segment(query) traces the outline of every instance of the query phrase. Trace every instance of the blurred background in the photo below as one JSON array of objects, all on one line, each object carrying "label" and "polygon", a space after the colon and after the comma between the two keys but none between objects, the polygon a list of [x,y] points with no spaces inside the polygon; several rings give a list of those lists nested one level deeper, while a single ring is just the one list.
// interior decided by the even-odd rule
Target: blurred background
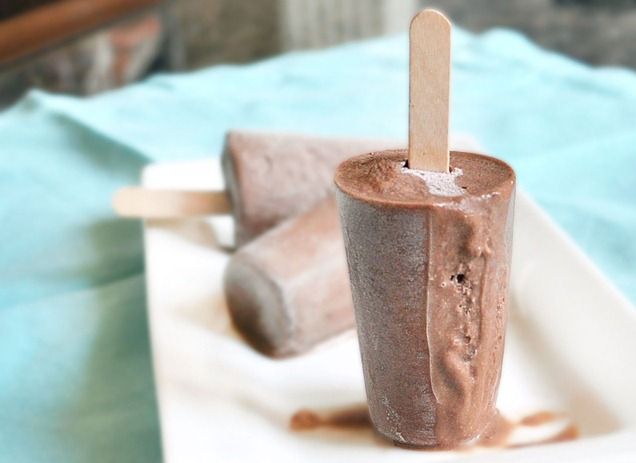
[{"label": "blurred background", "polygon": [[3,0],[0,4],[0,108],[5,108],[31,88],[81,95],[93,94],[124,85],[153,73],[195,69],[222,62],[248,62],[290,50],[322,47],[352,40],[395,33],[406,29],[413,12],[427,6],[435,6],[447,12],[457,24],[469,30],[478,31],[497,26],[510,27],[522,31],[542,46],[562,52],[594,65],[616,65],[636,67],[636,0],[271,0]]}]

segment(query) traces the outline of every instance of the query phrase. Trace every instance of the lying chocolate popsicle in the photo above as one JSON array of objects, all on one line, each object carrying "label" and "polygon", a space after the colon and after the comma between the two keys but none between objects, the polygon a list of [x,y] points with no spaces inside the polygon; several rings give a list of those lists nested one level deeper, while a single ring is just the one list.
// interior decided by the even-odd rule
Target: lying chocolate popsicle
[{"label": "lying chocolate popsicle", "polygon": [[338,164],[351,156],[373,150],[397,147],[398,143],[378,140],[335,139],[296,135],[228,132],[222,159],[223,171],[235,221],[236,245],[242,245],[286,219],[309,209],[333,191],[333,175]]},{"label": "lying chocolate popsicle", "polygon": [[312,209],[277,226],[241,248],[230,260],[225,273],[225,288],[226,298],[232,319],[237,327],[254,347],[267,355],[279,357],[303,353],[318,343],[354,326],[354,319],[345,256],[334,196],[330,195]]},{"label": "lying chocolate popsicle", "polygon": [[135,187],[123,188],[115,194],[113,205],[118,214],[125,217],[153,219],[170,219],[231,213],[235,220],[235,245],[241,246],[283,221],[309,209],[326,196],[333,193],[333,174],[338,164],[349,157],[375,150],[399,147],[400,143],[383,140],[334,138],[288,134],[230,131],[226,136],[222,157],[222,166],[227,191],[154,190]]}]

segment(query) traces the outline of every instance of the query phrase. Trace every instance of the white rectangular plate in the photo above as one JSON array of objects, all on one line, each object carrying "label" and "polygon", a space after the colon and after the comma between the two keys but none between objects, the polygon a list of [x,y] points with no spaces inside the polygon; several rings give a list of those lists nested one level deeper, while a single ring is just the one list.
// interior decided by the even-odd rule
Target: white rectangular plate
[{"label": "white rectangular plate", "polygon": [[[498,404],[505,416],[515,418],[541,410],[561,411],[581,428],[581,436],[577,441],[511,450],[494,449],[466,452],[421,452],[380,445],[369,430],[334,431],[326,429],[300,433],[289,430],[289,417],[300,408],[328,409],[364,402],[364,390],[357,341],[351,332],[306,355],[286,360],[271,360],[251,350],[232,329],[224,300],[221,280],[228,255],[221,245],[231,234],[231,218],[145,223],[147,285],[154,366],[165,462],[322,462],[326,461],[367,462],[434,461],[491,462],[636,461],[636,372],[633,357],[636,352],[636,311],[574,245],[522,191],[517,197],[509,330]],[[196,189],[224,187],[217,159],[157,164],[146,167],[142,181],[147,187]]]}]

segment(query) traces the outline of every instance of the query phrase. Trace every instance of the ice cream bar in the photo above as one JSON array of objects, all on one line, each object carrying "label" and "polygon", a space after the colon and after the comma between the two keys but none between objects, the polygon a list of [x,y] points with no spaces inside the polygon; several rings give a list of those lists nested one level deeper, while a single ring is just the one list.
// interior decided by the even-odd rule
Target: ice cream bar
[{"label": "ice cream bar", "polygon": [[235,223],[236,244],[242,245],[284,220],[307,210],[333,191],[333,175],[339,163],[352,156],[375,150],[398,147],[399,143],[375,140],[334,139],[284,134],[264,134],[244,132],[229,132],[226,137],[222,160],[223,170]]},{"label": "ice cream bar", "polygon": [[334,195],[330,195],[312,209],[277,226],[241,248],[230,259],[225,275],[225,292],[229,310],[235,325],[255,348],[270,356],[279,357],[302,353],[322,341],[353,326],[354,318],[343,244]]},{"label": "ice cream bar", "polygon": [[338,167],[335,178],[338,203],[346,250],[367,395],[372,421],[379,432],[398,443],[408,446],[451,448],[478,437],[496,414],[495,403],[500,375],[505,335],[508,276],[511,248],[515,174],[507,164],[491,157],[454,151],[450,157],[451,172],[420,171],[406,167],[407,151],[395,150],[359,156],[346,161]]},{"label": "ice cream bar", "polygon": [[308,210],[327,195],[333,193],[333,175],[338,164],[351,156],[375,150],[397,147],[402,143],[384,140],[333,138],[323,138],[312,136],[235,131],[230,131],[226,136],[222,157],[222,166],[227,191],[163,190],[128,187],[117,190],[113,200],[113,207],[118,214],[125,217],[151,219],[178,219],[195,216],[217,215],[230,213],[234,215],[235,235],[235,245],[239,247],[286,219]]}]

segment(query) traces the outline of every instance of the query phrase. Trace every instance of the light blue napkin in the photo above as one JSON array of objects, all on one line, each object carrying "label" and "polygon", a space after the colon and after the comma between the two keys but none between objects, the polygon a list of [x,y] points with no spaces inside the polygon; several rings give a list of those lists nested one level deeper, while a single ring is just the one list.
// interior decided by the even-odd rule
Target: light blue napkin
[{"label": "light blue napkin", "polygon": [[[335,135],[407,138],[407,44],[404,36],[342,46],[330,50],[291,54],[249,66],[222,66],[181,76],[158,76],[140,84],[89,99],[79,99],[32,92],[0,118],[0,462],[143,462],[160,460],[161,452],[146,320],[140,224],[114,218],[110,208],[111,193],[119,186],[137,182],[141,167],[152,160],[197,158],[218,155],[227,128],[267,129]],[[515,33],[497,30],[477,37],[460,31],[455,34],[452,117],[453,131],[472,133],[489,152],[510,161],[517,170],[520,182],[632,300],[636,302],[636,242],[636,74],[623,70],[595,70],[539,49]]]}]

